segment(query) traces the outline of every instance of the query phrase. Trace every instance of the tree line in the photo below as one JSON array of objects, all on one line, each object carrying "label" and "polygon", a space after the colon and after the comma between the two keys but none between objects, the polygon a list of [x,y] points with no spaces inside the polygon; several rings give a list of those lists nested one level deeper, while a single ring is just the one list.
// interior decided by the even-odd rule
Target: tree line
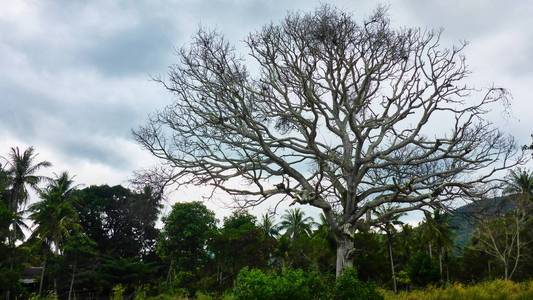
[{"label": "tree line", "polygon": [[[54,295],[62,299],[92,299],[111,296],[119,286],[125,294],[146,296],[179,291],[192,296],[198,291],[220,295],[236,288],[243,279],[254,283],[263,274],[286,274],[292,270],[303,270],[290,275],[299,277],[315,274],[322,282],[335,281],[336,241],[328,227],[327,219],[322,213],[317,221],[298,208],[291,208],[278,215],[267,213],[258,218],[244,210],[238,210],[220,221],[202,202],[179,202],[174,204],[169,214],[162,217],[162,228],[155,227],[162,207],[162,195],[147,186],[136,188],[103,185],[83,187],[76,185],[73,177],[66,171],[50,178],[40,175],[42,169],[50,167],[50,162],[39,160],[35,150],[12,148],[0,171],[0,217],[1,289],[4,296],[12,299],[37,295]],[[441,210],[428,211],[418,225],[404,224],[401,213],[388,217],[381,225],[354,232],[353,245],[356,252],[354,264],[358,280],[393,290],[403,290],[430,285],[444,285],[450,282],[473,282],[497,277],[520,279],[530,278],[533,265],[532,249],[531,208],[533,189],[533,173],[517,170],[510,174],[506,193],[513,204],[512,209],[479,219],[468,245],[459,251],[454,242],[457,233],[450,221],[451,214]],[[31,267],[40,267],[33,283],[23,283],[24,273]],[[386,207],[376,213],[385,215],[395,207]],[[32,192],[38,197],[29,202]]]}]

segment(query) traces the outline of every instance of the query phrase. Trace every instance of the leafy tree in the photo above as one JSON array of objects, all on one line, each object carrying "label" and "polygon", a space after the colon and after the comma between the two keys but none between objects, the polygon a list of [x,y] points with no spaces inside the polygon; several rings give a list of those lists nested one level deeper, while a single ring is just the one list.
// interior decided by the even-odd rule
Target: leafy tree
[{"label": "leafy tree", "polygon": [[80,223],[90,239],[96,242],[100,253],[118,257],[132,257],[151,256],[155,251],[155,244],[158,233],[155,226],[161,206],[160,202],[161,198],[148,187],[138,192],[119,186],[110,187],[106,185],[92,186],[76,191],[76,209],[80,218]]},{"label": "leafy tree", "polygon": [[206,208],[201,202],[189,202],[187,203],[177,203],[173,205],[170,214],[162,219],[164,224],[158,243],[158,253],[169,265],[167,281],[171,281],[174,270],[191,272],[195,275],[204,268],[209,259],[208,244],[215,234],[216,228],[216,221],[214,213]]},{"label": "leafy tree", "polygon": [[[322,209],[337,243],[337,275],[353,264],[353,232],[361,227],[379,224],[382,220],[364,217],[386,203],[403,203],[393,214],[414,210],[464,197],[477,198],[490,191],[501,173],[521,161],[515,141],[492,126],[484,117],[493,105],[507,104],[508,92],[500,87],[491,88],[483,95],[474,93],[464,80],[469,73],[463,54],[465,43],[448,49],[440,46],[440,32],[414,28],[394,29],[382,8],[367,19],[358,22],[349,14],[328,6],[322,6],[313,12],[289,14],[280,24],[271,24],[248,36],[245,41],[250,57],[257,65],[259,72],[249,72],[244,60],[220,34],[200,30],[189,47],[178,51],[178,63],[171,67],[168,81],[160,81],[176,98],[175,102],[151,117],[147,125],[135,131],[136,140],[163,163],[150,174],[160,181],[179,184],[208,184],[229,194],[245,208],[270,200],[277,201],[285,197],[303,205],[309,205]],[[431,130],[436,117],[452,121],[449,129]],[[248,182],[252,184],[234,186],[233,182]]]},{"label": "leafy tree", "polygon": [[245,267],[266,269],[273,246],[272,240],[266,235],[263,229],[257,226],[255,217],[246,212],[236,212],[224,219],[223,225],[214,239],[213,244],[217,265],[217,277],[219,284],[225,287],[229,287],[240,270]]}]

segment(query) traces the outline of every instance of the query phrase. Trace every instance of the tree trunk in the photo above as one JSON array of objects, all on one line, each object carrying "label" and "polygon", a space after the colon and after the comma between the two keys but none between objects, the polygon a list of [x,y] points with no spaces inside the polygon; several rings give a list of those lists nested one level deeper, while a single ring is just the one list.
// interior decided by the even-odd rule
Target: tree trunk
[{"label": "tree trunk", "polygon": [[387,239],[389,255],[390,258],[391,272],[393,283],[393,289],[394,293],[397,293],[397,286],[395,272],[393,256],[392,247],[392,242],[391,238],[389,234],[387,234]]},{"label": "tree trunk", "polygon": [[174,262],[174,261],[173,257],[170,262],[168,271],[167,276],[167,284],[170,284],[172,280],[172,270]]},{"label": "tree trunk", "polygon": [[445,281],[447,285],[449,282],[449,254],[447,249],[446,249],[442,252],[444,252],[443,258],[443,262],[445,270],[445,275],[446,279]]},{"label": "tree trunk", "polygon": [[341,238],[337,239],[337,244],[336,267],[336,277],[338,278],[342,273],[345,269],[353,267],[353,259],[352,254],[353,256],[354,247],[353,240],[348,236],[346,236]]},{"label": "tree trunk", "polygon": [[509,273],[508,266],[507,262],[504,262],[504,279],[507,280],[508,280],[508,275]]},{"label": "tree trunk", "polygon": [[430,241],[428,244],[428,249],[430,260],[432,260],[432,246]]},{"label": "tree trunk", "polygon": [[443,248],[439,249],[438,257],[439,263],[439,268],[440,276],[441,284],[444,280],[443,275],[443,266],[442,261],[443,257],[442,253],[442,249]]},{"label": "tree trunk", "polygon": [[44,279],[45,272],[47,260],[47,257],[45,256],[41,273],[41,275],[39,287],[39,297],[43,296],[42,295],[42,291]]},{"label": "tree trunk", "polygon": [[54,278],[53,285],[54,283],[54,291],[55,297],[59,298],[59,296],[57,286],[57,278]]},{"label": "tree trunk", "polygon": [[73,289],[75,277],[76,268],[77,266],[77,262],[75,262],[73,268],[71,280],[70,285],[68,297],[68,300],[71,300]]}]

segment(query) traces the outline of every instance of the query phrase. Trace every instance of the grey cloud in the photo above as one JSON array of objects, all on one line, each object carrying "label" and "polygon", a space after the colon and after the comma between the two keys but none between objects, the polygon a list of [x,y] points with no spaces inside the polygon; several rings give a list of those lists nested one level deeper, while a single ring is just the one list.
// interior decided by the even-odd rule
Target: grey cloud
[{"label": "grey cloud", "polygon": [[[45,1],[29,2],[33,13],[4,20],[0,12],[0,53],[0,68],[0,129],[5,129],[22,141],[32,144],[43,143],[67,157],[103,163],[123,172],[130,171],[134,159],[120,149],[116,141],[134,143],[130,136],[130,129],[142,124],[147,115],[170,101],[172,97],[155,84],[146,84],[150,75],[164,74],[168,65],[176,61],[172,49],[185,45],[199,25],[217,29],[239,48],[239,42],[249,33],[272,21],[276,22],[283,18],[288,10],[311,11],[324,1],[199,0],[195,1]],[[530,40],[519,45],[506,41],[508,47],[515,47],[511,57],[504,61],[485,61],[483,49],[476,52],[478,67],[488,68],[493,63],[510,77],[521,83],[526,82],[533,69],[529,55],[533,50],[531,21],[528,14],[533,10],[533,4],[523,1],[508,3],[496,1],[434,1],[411,0],[391,2],[389,10],[395,25],[417,25],[431,28],[444,26],[446,38],[453,40],[467,39],[476,44],[492,38],[498,43],[497,32],[521,32],[520,38]],[[377,3],[373,1],[338,0],[334,3],[360,17],[368,15]],[[513,133],[522,135],[532,127],[524,122],[512,128]],[[524,89],[514,96],[517,101],[529,96]],[[22,61],[16,61],[1,54],[13,54]],[[519,118],[525,120],[526,109],[521,109]],[[485,80],[483,73],[475,75]],[[488,78],[497,82],[500,78]]]},{"label": "grey cloud", "polygon": [[146,27],[132,29],[101,41],[98,47],[84,51],[83,55],[87,64],[95,66],[102,72],[115,76],[122,76],[133,73],[139,72],[147,75],[162,70],[171,63],[170,56],[172,49],[171,34],[164,31],[163,27],[154,26]]},{"label": "grey cloud", "polygon": [[98,102],[82,105],[69,105],[57,99],[52,99],[27,91],[16,86],[11,87],[0,83],[0,89],[2,93],[2,108],[0,112],[0,128],[8,131],[13,135],[28,144],[43,143],[48,144],[66,157],[71,157],[75,159],[84,159],[114,166],[120,168],[127,168],[129,164],[127,156],[116,147],[117,140],[130,140],[130,128],[141,122],[144,118],[144,112],[124,103],[109,104]]},{"label": "grey cloud", "polygon": [[533,8],[533,3],[526,1],[507,2],[503,1],[463,1],[459,0],[445,1],[436,1],[410,0],[401,3],[404,5],[395,5],[391,7],[396,10],[401,11],[415,22],[424,24],[431,28],[439,27],[443,26],[447,34],[455,39],[471,39],[489,35],[505,27],[513,27],[517,29],[524,23],[529,23],[529,15]]}]

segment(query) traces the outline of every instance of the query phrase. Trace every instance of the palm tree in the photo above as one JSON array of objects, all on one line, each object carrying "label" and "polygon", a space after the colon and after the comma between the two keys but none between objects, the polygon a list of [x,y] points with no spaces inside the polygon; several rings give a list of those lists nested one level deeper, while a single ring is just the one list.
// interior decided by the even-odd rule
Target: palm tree
[{"label": "palm tree", "polygon": [[9,154],[6,163],[7,167],[6,171],[9,178],[8,203],[8,209],[17,215],[13,220],[12,229],[9,239],[10,246],[14,246],[15,242],[18,238],[25,238],[22,229],[26,225],[22,223],[22,217],[23,211],[19,211],[19,205],[26,205],[29,195],[28,187],[33,190],[39,192],[39,188],[38,184],[47,177],[35,174],[41,169],[52,165],[46,161],[36,162],[37,155],[33,147],[29,147],[22,154],[18,147],[14,147]]},{"label": "palm tree", "polygon": [[377,226],[385,232],[387,238],[387,242],[390,261],[391,268],[391,272],[393,283],[393,289],[396,294],[397,291],[397,284],[396,279],[394,262],[393,255],[392,242],[393,236],[396,232],[395,226],[404,224],[399,220],[404,214],[393,214],[390,212],[396,211],[399,207],[398,205],[388,204],[390,205],[380,206],[375,212],[378,218],[382,220],[382,223]]},{"label": "palm tree", "polygon": [[277,226],[276,227],[274,222],[275,222],[273,218],[270,214],[266,213],[262,216],[259,226],[265,235],[265,236],[270,238],[274,238],[279,235],[279,230]]},{"label": "palm tree", "polygon": [[28,187],[38,192],[39,192],[38,184],[47,178],[47,177],[36,174],[40,169],[51,166],[51,162],[45,161],[36,162],[38,154],[35,151],[33,147],[28,147],[22,154],[18,147],[12,148],[7,161],[8,167],[7,171],[8,175],[11,179],[10,198],[10,207],[13,211],[17,211],[19,205],[26,204],[29,196]]},{"label": "palm tree", "polygon": [[441,281],[442,283],[444,281],[443,274],[443,258],[448,257],[448,253],[453,245],[451,228],[448,223],[448,216],[440,209],[436,208],[433,212],[433,216],[430,212],[424,211],[425,219],[423,226],[424,234],[429,246],[430,257],[432,257],[432,252],[431,247],[432,243],[436,243],[439,265],[439,269]]},{"label": "palm tree", "polygon": [[[63,244],[66,238],[75,230],[79,228],[77,214],[73,206],[72,193],[76,188],[73,184],[73,180],[66,171],[55,178],[45,190],[40,192],[41,201],[33,204],[29,207],[30,214],[30,218],[34,223],[35,230],[33,231],[31,239],[39,242],[55,254],[60,255]],[[39,296],[42,292],[42,285],[46,266],[47,254],[45,254],[39,290]]]},{"label": "palm tree", "polygon": [[533,199],[533,172],[529,172],[524,169],[519,168],[510,172],[504,193],[511,195],[517,195],[521,198],[518,200],[525,200],[521,202],[528,202]]},{"label": "palm tree", "polygon": [[286,230],[284,234],[288,236],[290,239],[294,240],[301,236],[310,236],[312,232],[312,229],[315,223],[311,217],[306,217],[304,212],[298,208],[293,209],[289,209],[282,217],[282,221],[280,222],[279,229]]},{"label": "palm tree", "polygon": [[[7,158],[2,157],[5,161],[5,166],[7,167],[4,171],[7,176],[7,180],[8,188],[4,195],[6,200],[8,209],[12,214],[10,229],[11,232],[8,235],[8,243],[11,248],[14,248],[17,239],[24,239],[23,229],[27,227],[23,220],[24,209],[20,212],[19,205],[26,204],[29,196],[28,187],[36,191],[39,190],[38,184],[46,177],[35,174],[42,168],[52,165],[48,161],[35,162],[37,155],[32,147],[28,147],[22,154],[18,147],[12,147],[10,152]],[[12,258],[10,264],[10,269],[14,268]],[[9,299],[9,290],[7,297]]]}]

